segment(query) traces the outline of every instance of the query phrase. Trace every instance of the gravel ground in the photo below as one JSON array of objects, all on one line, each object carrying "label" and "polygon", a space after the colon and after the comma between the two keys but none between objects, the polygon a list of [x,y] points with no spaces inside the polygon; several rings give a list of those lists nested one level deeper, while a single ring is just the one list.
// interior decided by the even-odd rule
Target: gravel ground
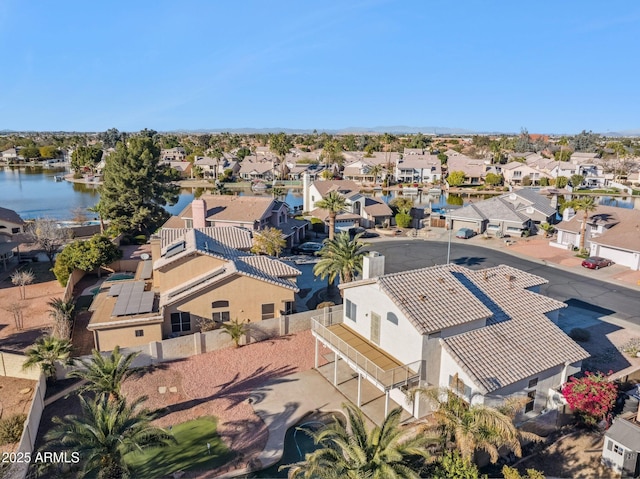
[{"label": "gravel ground", "polygon": [[[36,385],[36,381],[25,379],[1,376],[0,379],[0,417],[5,418],[9,418],[16,414],[28,414],[33,395],[33,391]],[[3,452],[14,452],[18,444],[14,444],[7,444],[1,447]],[[21,389],[26,391],[20,394]]]},{"label": "gravel ground", "polygon": [[[163,364],[136,378],[130,378],[122,385],[126,397],[133,398],[148,395],[147,408],[166,408],[165,413],[157,422],[166,427],[206,415],[212,415],[219,418],[218,432],[232,450],[248,460],[263,449],[268,435],[266,427],[247,402],[248,397],[257,398],[264,394],[266,381],[313,368],[314,358],[314,341],[310,331],[264,341],[239,348],[230,348],[191,357],[187,359]],[[162,394],[159,388],[167,388]]]}]

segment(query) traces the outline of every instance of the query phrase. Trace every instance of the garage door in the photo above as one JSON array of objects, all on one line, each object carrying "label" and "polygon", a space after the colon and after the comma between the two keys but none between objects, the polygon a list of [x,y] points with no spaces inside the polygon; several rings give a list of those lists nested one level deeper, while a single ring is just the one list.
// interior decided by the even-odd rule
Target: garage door
[{"label": "garage door", "polygon": [[615,263],[629,267],[635,266],[631,263],[633,263],[633,254],[631,253],[604,246],[600,246],[598,249],[598,256],[606,258],[611,260]]}]

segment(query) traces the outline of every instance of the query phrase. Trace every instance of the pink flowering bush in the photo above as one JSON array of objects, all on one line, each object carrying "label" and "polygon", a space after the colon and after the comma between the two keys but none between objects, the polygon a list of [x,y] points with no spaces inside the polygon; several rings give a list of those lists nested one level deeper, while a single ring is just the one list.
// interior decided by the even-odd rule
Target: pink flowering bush
[{"label": "pink flowering bush", "polygon": [[609,381],[607,376],[600,372],[594,373],[586,371],[584,377],[580,378],[571,377],[569,381],[563,385],[561,392],[572,410],[588,425],[594,425],[605,418],[614,405],[617,397],[617,385]]}]

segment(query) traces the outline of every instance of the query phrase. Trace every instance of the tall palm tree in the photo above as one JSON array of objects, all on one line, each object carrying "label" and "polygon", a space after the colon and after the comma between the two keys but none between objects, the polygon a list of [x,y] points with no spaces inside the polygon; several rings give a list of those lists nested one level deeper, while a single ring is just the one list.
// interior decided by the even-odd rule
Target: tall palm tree
[{"label": "tall palm tree", "polygon": [[317,253],[321,258],[319,262],[313,268],[314,275],[319,276],[323,279],[328,277],[329,284],[332,284],[338,275],[341,283],[346,283],[352,281],[358,273],[362,271],[363,258],[366,253],[362,250],[367,244],[359,240],[361,235],[356,235],[352,240],[348,232],[341,232],[333,239],[326,241],[322,249]]},{"label": "tall palm tree", "polygon": [[122,399],[121,386],[125,379],[132,375],[136,374],[142,369],[131,367],[132,361],[141,353],[137,352],[130,353],[125,356],[120,353],[119,346],[116,346],[109,356],[102,356],[99,351],[93,349],[91,360],[80,360],[81,369],[77,369],[69,373],[66,377],[73,378],[77,378],[87,381],[84,385],[77,390],[81,393],[90,391],[100,395],[106,395],[112,401]]},{"label": "tall palm tree", "polygon": [[335,233],[335,222],[337,214],[343,211],[346,207],[346,201],[345,197],[336,191],[331,191],[319,201],[315,203],[316,207],[327,210],[329,214],[329,240],[333,240]]},{"label": "tall palm tree", "polygon": [[540,440],[539,436],[518,430],[512,422],[516,412],[523,407],[522,403],[515,404],[511,401],[498,409],[483,405],[471,404],[451,390],[436,388],[422,389],[413,390],[422,393],[436,405],[433,415],[442,438],[445,443],[453,443],[459,451],[463,459],[472,461],[476,450],[483,450],[489,454],[491,462],[495,463],[499,457],[499,448],[505,447],[512,451],[518,457],[522,456],[521,441],[525,440],[536,441]]},{"label": "tall palm tree", "polygon": [[150,423],[158,416],[157,412],[140,407],[147,397],[140,397],[130,405],[124,400],[110,402],[106,396],[100,396],[90,401],[80,395],[82,415],[68,415],[63,418],[53,417],[54,428],[45,435],[48,447],[61,448],[78,452],[82,462],[82,476],[95,474],[98,479],[120,479],[133,477],[125,459],[126,454],[154,447],[164,447],[176,441],[172,435],[164,429],[154,426]]},{"label": "tall palm tree", "polygon": [[23,364],[23,369],[29,369],[39,365],[47,380],[56,381],[56,363],[60,362],[62,365],[67,366],[72,364],[71,352],[72,346],[70,341],[66,339],[59,339],[52,336],[45,336],[38,339],[31,348],[26,351],[27,358]]},{"label": "tall palm tree", "polygon": [[54,320],[53,336],[62,339],[69,339],[71,331],[71,327],[75,311],[75,304],[71,301],[65,301],[61,298],[51,298],[51,300],[47,303],[50,308],[49,313]]},{"label": "tall palm tree", "polygon": [[312,453],[306,454],[304,461],[281,468],[291,468],[290,478],[360,478],[383,479],[389,478],[406,479],[418,479],[422,464],[430,455],[427,448],[434,443],[434,438],[423,434],[416,434],[416,430],[402,429],[399,425],[402,408],[396,408],[389,413],[380,427],[376,426],[371,431],[367,430],[362,412],[352,404],[345,404],[349,427],[336,420],[333,424],[327,426],[316,432],[309,432],[316,444],[322,446]]},{"label": "tall palm tree", "polygon": [[374,182],[374,186],[377,185],[378,176],[380,175],[383,170],[382,166],[379,164],[375,164],[370,168],[369,173],[372,177],[373,175]]},{"label": "tall palm tree", "polygon": [[598,207],[593,197],[585,197],[587,198],[582,198],[572,203],[573,208],[577,211],[583,211],[583,219],[581,224],[580,235],[580,250],[581,252],[585,250],[586,233],[586,229],[587,223],[589,217],[589,213],[595,211]]}]

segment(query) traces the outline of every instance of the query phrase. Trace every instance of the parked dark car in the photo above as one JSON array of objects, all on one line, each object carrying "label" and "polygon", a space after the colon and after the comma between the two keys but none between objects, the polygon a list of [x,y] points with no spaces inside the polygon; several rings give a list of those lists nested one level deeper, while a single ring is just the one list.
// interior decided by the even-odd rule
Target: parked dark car
[{"label": "parked dark car", "polygon": [[600,257],[589,257],[582,262],[582,266],[591,269],[598,269],[604,267],[610,266],[613,262],[608,259]]},{"label": "parked dark car", "polygon": [[360,238],[372,238],[380,236],[376,233],[366,229],[362,227],[356,227],[354,228],[350,228],[348,232],[349,232],[350,237],[352,238],[359,234],[361,235]]},{"label": "parked dark car", "polygon": [[322,249],[323,245],[322,243],[312,242],[307,242],[299,245],[293,246],[291,250],[292,254],[306,254],[313,255]]},{"label": "parked dark car", "polygon": [[468,228],[460,228],[456,233],[456,238],[465,239],[472,238],[476,234],[472,229]]}]

